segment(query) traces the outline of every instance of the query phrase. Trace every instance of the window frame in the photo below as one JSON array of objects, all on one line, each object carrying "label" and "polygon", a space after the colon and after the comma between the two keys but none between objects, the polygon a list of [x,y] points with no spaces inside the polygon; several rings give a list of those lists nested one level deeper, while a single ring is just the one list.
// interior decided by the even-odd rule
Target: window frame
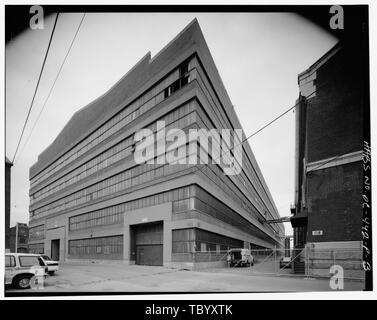
[{"label": "window frame", "polygon": [[[12,255],[6,255],[5,258],[5,268],[12,268],[16,267],[16,261],[14,256]],[[6,260],[9,256],[9,266],[7,266],[7,260]]]}]

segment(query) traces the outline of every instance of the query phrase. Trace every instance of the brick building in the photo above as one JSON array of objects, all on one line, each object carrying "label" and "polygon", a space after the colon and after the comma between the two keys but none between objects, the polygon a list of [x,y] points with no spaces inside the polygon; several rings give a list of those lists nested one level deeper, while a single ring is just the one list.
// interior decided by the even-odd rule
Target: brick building
[{"label": "brick building", "polygon": [[[365,97],[366,79],[365,57],[360,51],[343,44],[338,43],[309,68],[298,76],[300,94],[295,112],[296,123],[295,204],[291,211],[294,215],[291,221],[294,231],[294,245],[296,249],[305,248],[311,252],[307,262],[312,273],[329,275],[329,267],[335,260],[344,266],[348,275],[357,274],[361,268],[362,248],[361,236],[362,218],[362,209],[361,204],[362,182],[363,116],[365,106],[368,102]],[[303,261],[296,263],[296,271],[302,271]],[[337,253],[340,260],[336,260]]]},{"label": "brick building", "polygon": [[[9,242],[10,252],[16,252],[27,253],[28,251],[28,239],[29,235],[28,230],[28,225],[23,223],[16,223],[16,226],[10,228],[9,238]],[[16,249],[17,246],[17,251]]]},{"label": "brick building", "polygon": [[108,92],[74,114],[57,138],[38,158],[38,162],[30,168],[30,231],[29,246],[32,250],[49,254],[54,260],[79,259],[118,260],[128,264],[169,265],[191,261],[192,252],[210,252],[215,253],[234,247],[270,248],[283,246],[284,230],[282,224],[268,225],[265,220],[280,218],[275,205],[248,143],[242,145],[242,172],[236,176],[225,175],[219,165],[159,164],[137,164],[134,158],[135,146],[134,135],[141,127],[157,131],[157,120],[166,122],[168,126],[181,129],[187,132],[191,128],[222,128],[233,129],[242,128],[221,80],[196,18],[172,41],[152,59],[149,52],[120,80]]}]

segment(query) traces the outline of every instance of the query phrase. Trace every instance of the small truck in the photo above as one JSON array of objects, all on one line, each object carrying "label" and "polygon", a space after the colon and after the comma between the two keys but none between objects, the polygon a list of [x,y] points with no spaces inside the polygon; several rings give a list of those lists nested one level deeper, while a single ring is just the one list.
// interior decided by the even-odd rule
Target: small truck
[{"label": "small truck", "polygon": [[241,248],[233,248],[228,251],[228,261],[230,265],[230,267],[241,266],[253,266],[254,264],[254,258],[251,254],[251,252],[249,249]]}]

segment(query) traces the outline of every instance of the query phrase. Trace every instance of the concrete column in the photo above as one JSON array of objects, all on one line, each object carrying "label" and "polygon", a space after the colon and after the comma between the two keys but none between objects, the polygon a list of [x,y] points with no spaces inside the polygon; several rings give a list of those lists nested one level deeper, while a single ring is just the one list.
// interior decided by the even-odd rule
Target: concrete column
[{"label": "concrete column", "polygon": [[126,264],[134,264],[135,262],[130,260],[131,251],[130,253],[131,247],[130,227],[130,225],[125,218],[123,237],[123,262]]},{"label": "concrete column", "polygon": [[172,259],[172,223],[171,219],[164,219],[163,222],[163,265],[168,267],[171,263]]},{"label": "concrete column", "polygon": [[46,239],[44,241],[44,254],[45,254],[51,257],[51,241],[52,240]]}]

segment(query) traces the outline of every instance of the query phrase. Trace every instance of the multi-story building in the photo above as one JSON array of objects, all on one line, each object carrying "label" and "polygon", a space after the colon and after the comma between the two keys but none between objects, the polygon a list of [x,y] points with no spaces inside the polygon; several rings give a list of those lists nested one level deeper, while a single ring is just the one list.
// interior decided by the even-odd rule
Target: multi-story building
[{"label": "multi-story building", "polygon": [[[152,59],[149,52],[120,80],[106,93],[76,113],[51,145],[38,158],[38,162],[30,168],[30,246],[51,255],[53,259],[111,259],[129,263],[156,265],[170,265],[176,262],[189,261],[191,252],[219,252],[231,247],[270,248],[283,246],[284,229],[281,224],[268,225],[265,220],[280,218],[270,193],[248,143],[244,143],[242,149],[242,171],[235,175],[225,175],[220,165],[168,164],[160,161],[168,152],[162,150],[155,164],[135,162],[135,133],[144,128],[161,132],[156,121],[165,121],[166,129],[179,128],[186,133],[191,129],[239,129],[241,126],[217,70],[196,19]],[[194,149],[203,148],[202,143]]]},{"label": "multi-story building", "polygon": [[28,225],[23,223],[16,223],[16,226],[10,228],[9,242],[10,244],[10,252],[16,252],[27,253],[28,251]]},{"label": "multi-story building", "polygon": [[11,168],[13,165],[11,161],[6,157],[5,160],[5,248],[6,250],[10,250],[10,242],[9,244],[10,238],[9,240],[10,234],[10,217],[11,195]]},{"label": "multi-story building", "polygon": [[[367,85],[367,71],[365,59],[360,50],[338,43],[309,68],[298,76],[300,95],[295,109],[296,123],[296,170],[295,204],[292,210],[293,215],[291,222],[294,229],[294,247],[298,249],[305,248],[311,252],[307,257],[306,262],[311,264],[306,266],[312,273],[328,275],[330,266],[334,264],[343,265],[350,277],[360,272],[362,257],[362,185],[363,181],[362,172],[363,135],[364,121],[363,115],[367,102],[365,94]],[[301,263],[296,263],[297,271],[303,271]]]}]

